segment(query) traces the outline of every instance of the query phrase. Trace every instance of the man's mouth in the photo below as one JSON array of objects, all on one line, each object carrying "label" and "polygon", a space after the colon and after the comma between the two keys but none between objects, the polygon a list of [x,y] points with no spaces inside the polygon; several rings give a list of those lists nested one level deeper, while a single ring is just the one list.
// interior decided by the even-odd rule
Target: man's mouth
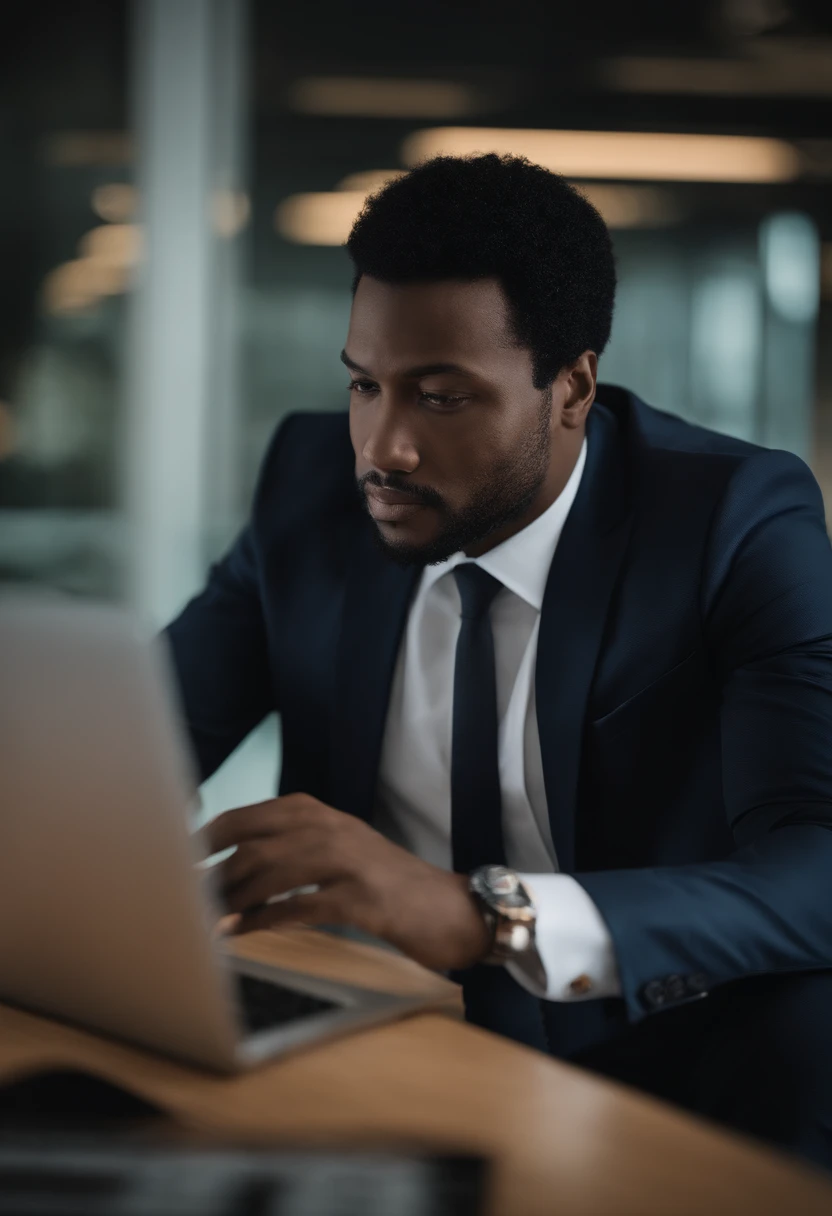
[{"label": "man's mouth", "polygon": [[374,520],[381,523],[391,523],[402,522],[409,519],[420,510],[424,509],[425,505],[411,495],[404,492],[384,489],[369,484],[364,488],[369,511]]}]

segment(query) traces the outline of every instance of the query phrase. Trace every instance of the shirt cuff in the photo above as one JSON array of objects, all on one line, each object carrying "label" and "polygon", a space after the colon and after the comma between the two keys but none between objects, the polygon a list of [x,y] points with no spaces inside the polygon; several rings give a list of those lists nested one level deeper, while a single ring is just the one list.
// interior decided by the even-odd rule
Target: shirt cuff
[{"label": "shirt cuff", "polygon": [[505,964],[511,975],[533,995],[548,1000],[566,1002],[621,996],[621,987],[612,939],[596,905],[582,886],[568,874],[519,874],[537,909],[535,949],[527,957]]}]

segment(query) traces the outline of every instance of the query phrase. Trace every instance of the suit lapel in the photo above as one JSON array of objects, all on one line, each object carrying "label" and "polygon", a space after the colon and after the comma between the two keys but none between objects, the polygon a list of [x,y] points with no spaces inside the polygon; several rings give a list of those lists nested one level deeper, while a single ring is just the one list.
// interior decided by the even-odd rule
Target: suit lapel
[{"label": "suit lapel", "polygon": [[545,785],[552,836],[560,870],[571,871],[575,864],[575,814],[586,709],[613,590],[621,567],[630,530],[630,498],[624,455],[615,416],[597,404],[589,415],[587,460],[579,491],[561,535],[549,573],[541,613],[535,681],[537,715]]},{"label": "suit lapel", "polygon": [[392,678],[413,592],[422,567],[400,567],[383,555],[372,534],[373,523],[361,516],[351,548],[336,669],[333,757],[333,804],[340,809],[366,819],[371,818]]}]

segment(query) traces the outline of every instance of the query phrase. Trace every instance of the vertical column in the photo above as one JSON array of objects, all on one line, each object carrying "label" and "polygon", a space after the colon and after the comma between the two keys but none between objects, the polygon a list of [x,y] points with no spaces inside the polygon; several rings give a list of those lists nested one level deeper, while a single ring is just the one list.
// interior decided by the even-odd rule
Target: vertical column
[{"label": "vertical column", "polygon": [[690,389],[693,421],[749,441],[759,441],[755,406],[758,399],[763,335],[760,275],[755,244],[748,233],[735,232],[697,252],[692,267],[689,343]]},{"label": "vertical column", "polygon": [[233,376],[236,335],[232,327],[230,298],[234,291],[233,258],[225,246],[229,239],[228,194],[235,186],[235,151],[239,147],[240,5],[236,0],[134,0],[134,126],[137,144],[136,173],[143,233],[143,256],[135,285],[128,339],[128,389],[125,473],[129,534],[127,599],[149,623],[157,627],[178,610],[203,579],[207,536],[217,515],[230,507],[235,452],[229,438],[234,401]]},{"label": "vertical column", "polygon": [[243,417],[240,399],[241,325],[241,271],[242,235],[249,221],[250,202],[241,185],[247,178],[248,115],[247,0],[210,0],[213,8],[212,33],[213,67],[210,85],[213,164],[213,188],[211,210],[214,239],[212,243],[214,288],[212,300],[209,398],[210,432],[206,468],[209,481],[206,503],[205,538],[208,557],[213,557],[226,547],[240,524],[240,512],[248,505],[239,500],[242,465],[241,436]]},{"label": "vertical column", "polygon": [[797,212],[783,212],[769,216],[760,229],[760,249],[765,285],[766,321],[762,408],[762,443],[770,447],[787,449],[807,460],[812,460],[812,421],[815,386],[814,380],[815,341],[820,285],[820,243],[817,230],[810,216]]}]

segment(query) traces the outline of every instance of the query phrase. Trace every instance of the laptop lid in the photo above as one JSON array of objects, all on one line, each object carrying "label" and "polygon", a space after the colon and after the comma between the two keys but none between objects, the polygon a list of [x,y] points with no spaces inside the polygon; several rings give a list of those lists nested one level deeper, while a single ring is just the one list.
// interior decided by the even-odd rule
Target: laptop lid
[{"label": "laptop lid", "polygon": [[197,787],[174,711],[162,643],[150,646],[127,615],[115,608],[6,594],[0,604],[0,998],[54,1014],[217,1068],[235,1067],[236,1026],[224,971],[215,962],[210,933],[214,918],[199,876],[187,814]]}]

